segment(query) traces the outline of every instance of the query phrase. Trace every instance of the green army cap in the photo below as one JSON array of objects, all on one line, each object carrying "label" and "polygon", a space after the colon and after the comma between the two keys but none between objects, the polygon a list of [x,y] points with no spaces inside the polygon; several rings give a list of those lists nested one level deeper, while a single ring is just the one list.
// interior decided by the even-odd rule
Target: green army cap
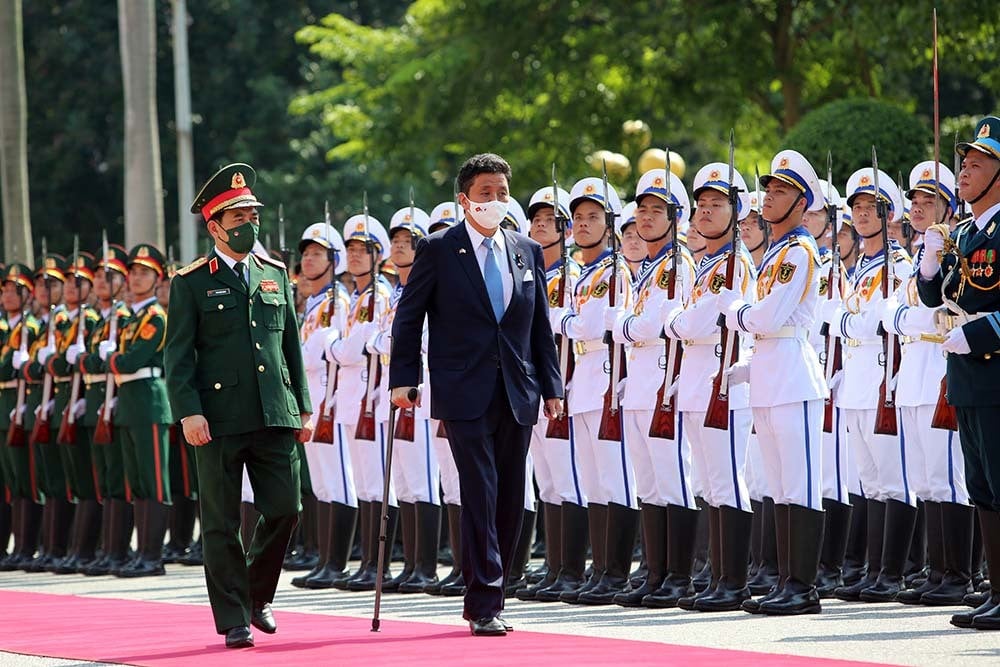
[{"label": "green army cap", "polygon": [[34,286],[33,277],[33,273],[30,267],[22,263],[12,263],[4,269],[2,283],[12,282],[31,291]]},{"label": "green army cap", "polygon": [[48,278],[54,278],[64,283],[69,268],[69,264],[63,256],[53,253],[49,253],[42,257],[35,272],[35,278],[43,277]]},{"label": "green army cap", "polygon": [[979,121],[976,127],[976,139],[971,142],[959,142],[956,146],[956,152],[964,158],[969,149],[974,149],[985,154],[994,159],[1000,160],[1000,118],[993,116],[988,116]]},{"label": "green army cap", "polygon": [[191,214],[201,214],[206,223],[218,212],[234,208],[264,206],[256,198],[251,189],[256,180],[256,173],[250,165],[243,163],[235,163],[223,167],[207,181],[196,197],[191,207]]},{"label": "green army cap", "polygon": [[162,279],[164,275],[166,261],[162,252],[151,244],[142,243],[137,245],[129,252],[127,264],[129,268],[134,264],[138,264],[155,270]]},{"label": "green army cap", "polygon": [[107,270],[114,271],[124,276],[127,275],[129,258],[128,253],[123,246],[115,243],[107,245],[107,250],[103,257],[96,263],[96,270]]}]

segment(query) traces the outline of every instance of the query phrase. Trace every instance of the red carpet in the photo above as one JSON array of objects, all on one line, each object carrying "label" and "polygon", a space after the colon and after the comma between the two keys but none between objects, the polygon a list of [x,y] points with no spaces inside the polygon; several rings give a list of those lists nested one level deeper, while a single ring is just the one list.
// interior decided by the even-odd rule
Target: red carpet
[{"label": "red carpet", "polygon": [[0,626],[0,650],[40,656],[152,666],[281,665],[287,667],[345,665],[379,666],[406,662],[407,667],[439,667],[443,665],[570,665],[582,667],[622,663],[637,667],[643,665],[701,665],[801,667],[805,665],[847,667],[866,663],[612,639],[518,631],[501,638],[472,638],[466,628],[408,621],[384,620],[381,634],[371,633],[369,619],[276,611],[279,633],[271,636],[255,630],[256,648],[235,651],[223,648],[222,637],[214,634],[209,610],[204,606],[0,591],[0,606],[11,614]]}]

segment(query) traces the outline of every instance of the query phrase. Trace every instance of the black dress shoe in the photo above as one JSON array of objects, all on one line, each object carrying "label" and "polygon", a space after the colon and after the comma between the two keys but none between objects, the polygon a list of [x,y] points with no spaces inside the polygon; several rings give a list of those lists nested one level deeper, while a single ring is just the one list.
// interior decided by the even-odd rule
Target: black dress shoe
[{"label": "black dress shoe", "polygon": [[508,622],[499,614],[497,614],[496,619],[498,621],[502,624],[506,632],[513,632],[514,629],[512,625]]},{"label": "black dress shoe", "polygon": [[496,617],[485,617],[487,618],[469,620],[470,629],[473,636],[504,636],[508,633],[503,624]]},{"label": "black dress shoe", "polygon": [[273,615],[270,603],[265,603],[260,606],[254,605],[251,614],[251,624],[256,628],[268,634],[274,634],[277,628]]},{"label": "black dress shoe", "polygon": [[253,636],[248,626],[237,626],[226,631],[226,635],[225,642],[226,648],[248,648],[254,646]]}]

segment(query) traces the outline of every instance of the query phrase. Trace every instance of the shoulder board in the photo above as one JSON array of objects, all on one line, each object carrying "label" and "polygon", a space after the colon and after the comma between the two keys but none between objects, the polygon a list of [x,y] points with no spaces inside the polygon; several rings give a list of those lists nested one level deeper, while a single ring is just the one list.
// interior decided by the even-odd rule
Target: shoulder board
[{"label": "shoulder board", "polygon": [[0,319],[0,331],[9,331],[9,325],[6,319]]},{"label": "shoulder board", "polygon": [[260,262],[264,262],[283,270],[286,270],[286,265],[281,261],[272,257],[263,255],[255,254],[254,252],[253,256]]},{"label": "shoulder board", "polygon": [[29,330],[36,334],[40,333],[41,327],[41,322],[33,317],[32,317],[27,320],[26,324]]},{"label": "shoulder board", "polygon": [[912,260],[908,254],[902,249],[892,250],[892,260],[896,262],[912,262]]},{"label": "shoulder board", "polygon": [[62,324],[68,322],[68,313],[64,310],[57,310],[54,316],[54,320],[55,324]]},{"label": "shoulder board", "polygon": [[820,255],[820,264],[823,265],[828,264],[832,262],[832,253],[825,253]]},{"label": "shoulder board", "polygon": [[177,270],[176,273],[178,275],[185,275],[204,265],[208,262],[207,258],[205,256],[201,256],[193,262]]},{"label": "shoulder board", "polygon": [[166,316],[166,312],[162,306],[162,305],[157,302],[155,302],[147,306],[146,310],[149,314],[153,315]]},{"label": "shoulder board", "polygon": [[92,308],[88,307],[85,311],[85,318],[90,321],[97,321],[101,318],[100,313],[96,310]]}]

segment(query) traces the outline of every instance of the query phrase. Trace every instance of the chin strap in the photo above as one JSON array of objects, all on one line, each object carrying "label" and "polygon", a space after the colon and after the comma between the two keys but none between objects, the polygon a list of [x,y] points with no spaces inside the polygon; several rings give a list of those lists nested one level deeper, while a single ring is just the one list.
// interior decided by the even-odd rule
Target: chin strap
[{"label": "chin strap", "polygon": [[994,174],[994,175],[988,185],[974,198],[966,200],[969,205],[974,204],[984,197],[993,187],[994,185],[1000,177],[1000,165],[997,169]]},{"label": "chin strap", "polygon": [[784,222],[789,216],[797,205],[798,202],[803,198],[803,194],[799,193],[796,198],[792,203],[783,216],[776,220],[765,220],[768,224],[773,225],[780,224]]}]

